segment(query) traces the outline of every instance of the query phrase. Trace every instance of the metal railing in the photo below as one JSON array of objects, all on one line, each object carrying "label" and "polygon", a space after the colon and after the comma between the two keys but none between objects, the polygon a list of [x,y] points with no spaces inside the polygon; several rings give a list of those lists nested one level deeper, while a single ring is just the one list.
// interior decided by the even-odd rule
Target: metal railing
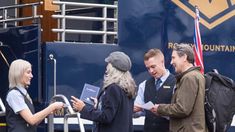
[{"label": "metal railing", "polygon": [[[66,35],[67,33],[74,34],[83,34],[98,35],[102,35],[102,43],[107,43],[107,36],[110,35],[116,36],[117,34],[117,29],[114,29],[114,31],[108,31],[107,27],[107,23],[110,22],[117,23],[117,18],[108,18],[107,15],[108,9],[118,10],[117,9],[117,5],[98,4],[85,3],[71,2],[53,1],[53,4],[61,6],[60,7],[60,14],[58,15],[53,15],[51,16],[59,21],[57,29],[52,29],[52,31],[58,33],[58,39],[65,43],[66,39]],[[85,30],[67,29],[66,26],[66,20],[78,20],[97,21],[102,22],[103,25],[102,30]],[[67,15],[66,12],[67,11],[71,10],[72,9],[68,9],[68,6],[78,7],[93,8],[98,8],[102,9],[102,17],[84,16]]]},{"label": "metal railing", "polygon": [[[39,5],[43,4],[43,2],[34,2],[36,3],[32,3],[20,4],[8,6],[0,7],[0,11],[2,14],[2,15],[0,14],[0,23],[4,24],[3,25],[3,28],[7,28],[9,23],[14,23],[14,26],[17,26],[19,21],[31,20],[35,21],[32,23],[36,23],[36,20],[42,17],[42,16],[37,14],[37,9]],[[17,11],[18,13],[20,8],[24,8],[26,7],[32,7],[32,16],[22,17],[18,17],[17,15]],[[15,10],[16,13],[14,18],[9,17],[9,16],[8,12],[11,10]]]},{"label": "metal railing", "polygon": [[56,85],[56,81],[57,75],[56,77],[57,69],[57,63],[56,59],[53,54],[50,54],[49,57],[50,60],[53,61],[53,66],[54,64],[53,71],[53,96],[55,96],[57,91]]},{"label": "metal railing", "polygon": [[[63,95],[56,95],[54,96],[53,96],[50,102],[50,104],[57,100],[62,100],[64,102],[66,106],[65,106],[67,109],[66,113],[64,117],[64,132],[68,132],[69,131],[68,128],[68,121],[69,117],[77,117],[78,119],[79,126],[80,128],[80,132],[85,132],[85,130],[84,125],[80,117],[80,113],[78,113],[74,112],[74,111],[67,98]],[[52,114],[48,116],[48,132],[54,132],[54,114],[53,116]]]}]

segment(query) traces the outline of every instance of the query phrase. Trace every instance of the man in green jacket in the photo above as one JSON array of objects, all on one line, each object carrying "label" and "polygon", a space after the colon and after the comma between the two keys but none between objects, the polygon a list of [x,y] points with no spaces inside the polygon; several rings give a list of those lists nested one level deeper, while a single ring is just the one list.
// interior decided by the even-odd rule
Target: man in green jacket
[{"label": "man in green jacket", "polygon": [[205,81],[204,77],[200,72],[200,67],[193,67],[194,61],[194,55],[192,47],[188,45],[184,44],[175,45],[173,49],[171,63],[174,67],[177,74],[176,77],[177,82],[175,87],[173,96],[170,104],[157,104],[150,110],[154,113],[161,116],[166,116],[170,117],[170,132],[206,132],[207,130],[205,119],[204,103],[205,91]]}]

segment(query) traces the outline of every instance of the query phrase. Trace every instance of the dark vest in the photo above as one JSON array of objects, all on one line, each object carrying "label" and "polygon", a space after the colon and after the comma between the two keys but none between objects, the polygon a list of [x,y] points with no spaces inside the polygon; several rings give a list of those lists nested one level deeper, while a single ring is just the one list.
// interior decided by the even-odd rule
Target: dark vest
[{"label": "dark vest", "polygon": [[[6,101],[6,119],[8,132],[36,132],[36,126],[33,126],[27,123],[20,115],[21,114],[15,114],[13,110]],[[8,93],[12,90],[14,89],[15,90],[19,91],[23,96],[26,103],[33,115],[35,113],[33,104],[30,103],[30,102],[24,94],[17,88],[14,88],[10,90],[9,89]]]},{"label": "dark vest", "polygon": [[[160,90],[156,90],[155,84],[155,80],[154,78],[150,78],[150,79],[146,81],[145,89],[144,94],[144,100],[146,104],[148,101],[152,101],[155,104],[170,104],[173,92],[173,89],[175,85],[175,79],[174,75],[170,74],[166,80],[163,84],[159,89]],[[165,118],[158,116],[157,116],[150,111],[146,110],[145,113],[145,119],[144,132],[169,132],[169,120],[168,120]]]}]

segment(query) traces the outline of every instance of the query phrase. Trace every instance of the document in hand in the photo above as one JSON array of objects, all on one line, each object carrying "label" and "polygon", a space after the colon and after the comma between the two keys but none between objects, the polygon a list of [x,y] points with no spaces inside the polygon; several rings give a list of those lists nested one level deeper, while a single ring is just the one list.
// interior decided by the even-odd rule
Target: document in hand
[{"label": "document in hand", "polygon": [[154,106],[154,104],[150,101],[142,105],[140,105],[140,107],[147,110],[151,110]]},{"label": "document in hand", "polygon": [[96,86],[85,83],[83,89],[82,93],[80,97],[81,100],[89,104],[94,105],[94,103],[92,99],[90,98],[92,97],[97,98],[100,88]]}]

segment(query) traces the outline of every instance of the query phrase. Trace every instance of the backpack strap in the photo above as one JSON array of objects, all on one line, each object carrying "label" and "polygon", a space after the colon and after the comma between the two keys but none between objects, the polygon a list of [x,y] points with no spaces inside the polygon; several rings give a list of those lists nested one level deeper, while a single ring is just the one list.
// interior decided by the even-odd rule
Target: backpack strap
[{"label": "backpack strap", "polygon": [[205,85],[205,89],[206,91],[210,89],[210,87],[213,76],[212,77],[210,73],[207,73],[204,75],[205,79],[205,83],[206,81]]},{"label": "backpack strap", "polygon": [[234,91],[235,89],[235,84],[233,80],[232,79],[217,73],[212,72],[210,72],[206,74],[209,74],[209,77],[211,77],[210,82],[211,82],[212,77],[216,77],[222,84],[223,82],[223,86],[224,84],[225,86],[233,89]]}]

